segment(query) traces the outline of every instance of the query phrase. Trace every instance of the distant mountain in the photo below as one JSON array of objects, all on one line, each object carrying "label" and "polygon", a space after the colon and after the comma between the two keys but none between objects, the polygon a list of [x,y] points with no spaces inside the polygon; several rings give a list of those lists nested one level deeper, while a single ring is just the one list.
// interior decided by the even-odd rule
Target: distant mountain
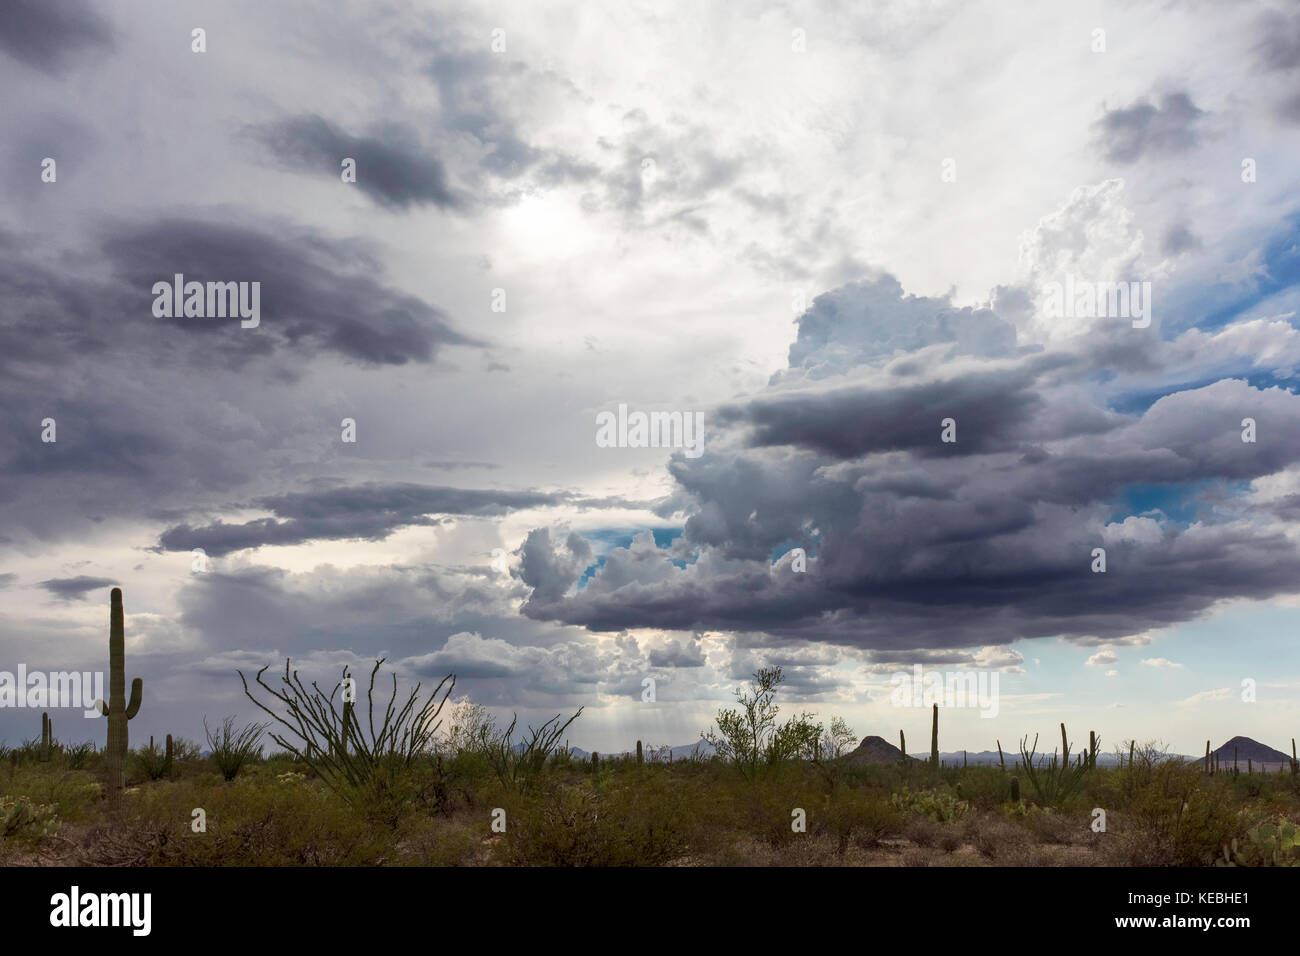
[{"label": "distant mountain", "polygon": [[[715,748],[708,741],[700,740],[694,743],[665,748],[672,753],[672,761],[689,760],[698,751],[699,756],[705,758],[712,756]],[[591,752],[575,747],[569,747],[570,753],[574,760],[590,760]],[[635,756],[635,748],[631,750],[618,753],[598,751],[603,757]],[[643,752],[647,760],[651,757],[647,747]],[[668,759],[661,755],[660,761]],[[656,747],[657,752],[662,752]]]},{"label": "distant mountain", "polygon": [[[968,766],[984,765],[989,766],[1001,766],[998,751],[969,751],[965,753],[965,760]],[[963,751],[940,752],[940,760],[950,766],[960,766],[963,761]],[[1008,770],[1014,767],[1021,761],[1018,749],[1012,750],[1004,750],[1002,756]],[[1115,766],[1119,763],[1113,753],[1099,752],[1097,758],[1097,766]],[[1041,749],[1035,753],[1035,759],[1050,759],[1052,755],[1051,749],[1044,753]],[[929,761],[929,752],[915,755],[918,759]],[[1071,749],[1071,762],[1080,751]]]},{"label": "distant mountain", "polygon": [[1230,766],[1234,758],[1234,752],[1239,765],[1245,765],[1248,759],[1257,764],[1273,764],[1284,763],[1289,765],[1291,758],[1289,754],[1271,748],[1251,738],[1243,736],[1235,736],[1215,750],[1211,751],[1212,757],[1217,755],[1221,767],[1226,763]]},{"label": "distant mountain", "polygon": [[[1211,753],[1218,754],[1220,765],[1226,763],[1230,766],[1233,759],[1233,748],[1237,747],[1237,760],[1243,771],[1249,759],[1259,766],[1282,764],[1289,767],[1291,756],[1247,737],[1237,735]],[[857,748],[845,755],[845,760],[852,763],[883,764],[900,762],[901,752],[897,746],[878,736],[869,736],[862,739]],[[968,766],[1000,766],[998,750],[941,752],[940,758],[947,766],[961,766],[964,760]],[[669,747],[673,761],[688,760],[696,753],[703,758],[712,757],[715,747],[702,739],[694,743]],[[1003,750],[1002,756],[1009,771],[1021,760],[1018,749]],[[1115,767],[1120,761],[1114,753],[1100,752],[1097,758],[1098,766]],[[572,746],[570,752],[574,760],[590,760],[591,752]],[[926,751],[907,755],[909,760],[928,762],[930,754]],[[1203,761],[1203,755],[1191,756],[1170,754],[1166,757],[1177,757],[1189,761]],[[616,754],[601,751],[601,756],[634,756],[635,749]],[[1039,751],[1036,756],[1041,759],[1051,759],[1052,751]],[[1071,759],[1078,755],[1079,750],[1072,750]]]}]

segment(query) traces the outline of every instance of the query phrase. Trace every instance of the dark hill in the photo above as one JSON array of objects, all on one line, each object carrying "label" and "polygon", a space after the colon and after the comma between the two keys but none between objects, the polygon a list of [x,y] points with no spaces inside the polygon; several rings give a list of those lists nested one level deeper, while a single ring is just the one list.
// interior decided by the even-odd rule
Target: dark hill
[{"label": "dark hill", "polygon": [[845,756],[846,761],[853,763],[880,764],[900,763],[902,759],[902,754],[898,747],[878,736],[864,737],[856,749]]},{"label": "dark hill", "polygon": [[1217,755],[1221,765],[1226,762],[1230,765],[1234,757],[1234,747],[1236,759],[1243,765],[1248,759],[1258,763],[1270,764],[1283,763],[1289,764],[1290,755],[1269,747],[1249,737],[1235,736],[1211,753]]}]

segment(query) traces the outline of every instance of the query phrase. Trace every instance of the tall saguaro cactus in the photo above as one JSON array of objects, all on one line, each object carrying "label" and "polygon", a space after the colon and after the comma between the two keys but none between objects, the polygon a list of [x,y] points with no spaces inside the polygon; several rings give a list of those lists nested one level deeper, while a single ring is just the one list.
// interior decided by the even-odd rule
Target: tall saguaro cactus
[{"label": "tall saguaro cactus", "polygon": [[932,723],[931,760],[932,766],[937,769],[940,766],[938,740],[938,705],[933,703]]},{"label": "tall saguaro cactus", "polygon": [[124,788],[124,768],[128,745],[128,731],[127,722],[137,716],[142,700],[142,678],[133,679],[129,704],[126,698],[124,668],[124,614],[121,588],[113,588],[111,592],[110,633],[110,672],[109,679],[110,695],[108,703],[98,701],[100,713],[108,718],[106,757],[110,787],[118,793]]},{"label": "tall saguaro cactus", "polygon": [[43,712],[42,717],[42,740],[40,754],[41,761],[48,761],[52,753],[55,741],[52,729],[52,721],[47,712]]}]

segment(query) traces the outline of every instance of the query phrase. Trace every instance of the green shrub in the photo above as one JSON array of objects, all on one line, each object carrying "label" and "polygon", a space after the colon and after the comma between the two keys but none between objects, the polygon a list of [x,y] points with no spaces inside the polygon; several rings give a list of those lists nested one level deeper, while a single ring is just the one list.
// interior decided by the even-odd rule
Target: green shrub
[{"label": "green shrub", "polygon": [[504,849],[506,861],[518,865],[605,866],[659,866],[685,853],[693,825],[681,792],[665,779],[651,779],[640,785],[611,787],[599,793],[588,785],[565,786],[549,780],[534,794],[515,797],[509,801]]},{"label": "green shrub", "polygon": [[149,780],[154,781],[162,779],[171,770],[172,760],[164,751],[151,742],[149,746],[136,749],[131,754],[131,763],[134,770]]},{"label": "green shrub", "polygon": [[68,745],[63,749],[64,760],[68,768],[74,770],[85,769],[98,752],[95,744],[89,740],[78,744]]},{"label": "green shrub", "polygon": [[936,789],[912,792],[906,786],[891,795],[891,804],[902,813],[926,816],[940,823],[952,823],[964,818],[969,808],[969,804],[948,791]]}]

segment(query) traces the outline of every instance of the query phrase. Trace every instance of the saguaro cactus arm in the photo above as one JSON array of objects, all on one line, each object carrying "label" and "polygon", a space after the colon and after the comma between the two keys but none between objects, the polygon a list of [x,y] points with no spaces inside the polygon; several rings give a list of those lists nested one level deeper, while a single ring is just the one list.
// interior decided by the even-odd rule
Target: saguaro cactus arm
[{"label": "saguaro cactus arm", "polygon": [[142,679],[137,677],[132,682],[131,694],[129,702],[125,710],[125,715],[128,720],[133,719],[137,714],[140,708],[142,699]]}]

